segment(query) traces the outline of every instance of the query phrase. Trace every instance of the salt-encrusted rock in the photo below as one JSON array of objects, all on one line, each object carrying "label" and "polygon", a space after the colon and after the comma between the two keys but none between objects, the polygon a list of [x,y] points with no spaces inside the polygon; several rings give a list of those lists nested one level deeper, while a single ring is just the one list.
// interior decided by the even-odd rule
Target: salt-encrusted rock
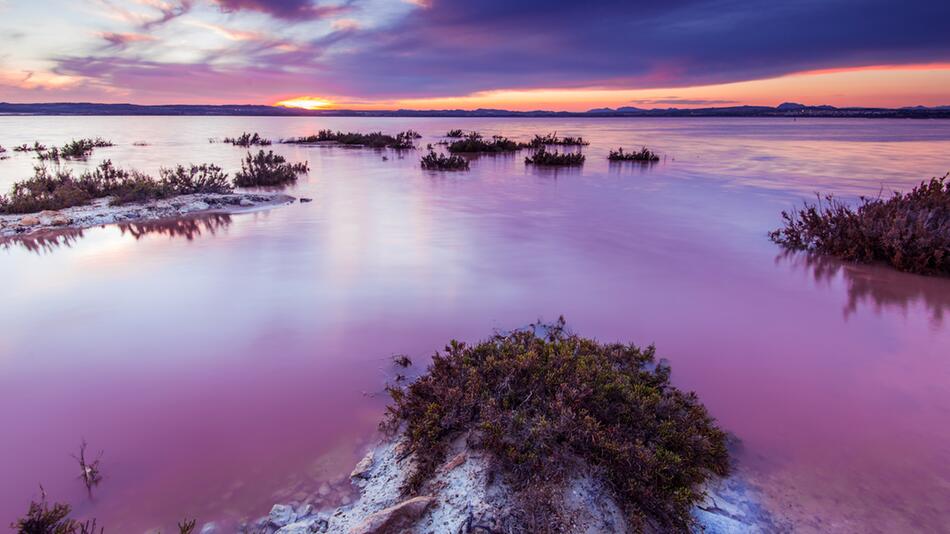
[{"label": "salt-encrusted rock", "polygon": [[296,510],[295,515],[298,521],[303,518],[306,518],[314,513],[314,507],[310,504],[301,504]]},{"label": "salt-encrusted rock", "polygon": [[53,210],[44,210],[40,212],[39,211],[38,217],[43,218],[50,218],[54,217],[59,214],[57,211]]},{"label": "salt-encrusted rock", "polygon": [[67,217],[61,214],[57,214],[50,219],[50,224],[54,226],[65,226],[67,225],[72,221]]},{"label": "salt-encrusted rock", "polygon": [[351,534],[397,534],[412,528],[418,519],[435,500],[433,496],[419,496],[408,499],[388,508],[379,511],[367,517],[359,524],[351,530]]},{"label": "salt-encrusted rock", "polygon": [[22,217],[19,222],[21,226],[34,226],[40,224],[40,219],[34,216],[28,215]]},{"label": "salt-encrusted rock", "polygon": [[218,534],[220,531],[216,523],[212,522],[208,522],[203,525],[200,531],[200,534]]},{"label": "salt-encrusted rock", "polygon": [[268,522],[275,527],[280,528],[294,522],[296,515],[292,506],[280,504],[275,504],[272,508],[268,516]]},{"label": "salt-encrusted rock", "polygon": [[309,534],[326,532],[327,526],[327,516],[320,514],[298,521],[294,522],[279,529],[275,534]]},{"label": "salt-encrusted rock", "polygon": [[247,198],[241,198],[239,201],[239,205],[243,207],[250,207],[255,205],[254,201],[251,200]]},{"label": "salt-encrusted rock", "polygon": [[353,470],[350,475],[351,478],[365,478],[373,466],[374,456],[374,451],[371,450],[367,455],[362,458]]}]

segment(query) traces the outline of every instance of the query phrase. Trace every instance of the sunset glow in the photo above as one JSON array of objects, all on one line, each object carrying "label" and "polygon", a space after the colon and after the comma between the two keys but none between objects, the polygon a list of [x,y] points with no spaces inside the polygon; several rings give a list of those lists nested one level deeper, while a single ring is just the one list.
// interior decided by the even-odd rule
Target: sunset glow
[{"label": "sunset glow", "polygon": [[311,110],[323,109],[331,106],[332,102],[318,97],[306,96],[305,96],[279,101],[274,104],[278,106]]}]

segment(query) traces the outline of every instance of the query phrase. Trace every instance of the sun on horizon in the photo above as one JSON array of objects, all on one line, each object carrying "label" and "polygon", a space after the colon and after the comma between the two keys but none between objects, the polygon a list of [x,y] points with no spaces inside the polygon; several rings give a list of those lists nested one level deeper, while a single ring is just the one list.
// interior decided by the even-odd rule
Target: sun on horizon
[{"label": "sun on horizon", "polygon": [[324,98],[311,96],[302,96],[276,102],[275,105],[283,107],[305,109],[310,110],[325,109],[332,106],[333,102]]}]

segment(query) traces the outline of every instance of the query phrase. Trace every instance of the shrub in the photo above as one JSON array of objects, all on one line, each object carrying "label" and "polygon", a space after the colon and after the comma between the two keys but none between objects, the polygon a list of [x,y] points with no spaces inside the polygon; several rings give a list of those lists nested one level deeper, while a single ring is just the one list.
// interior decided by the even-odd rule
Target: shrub
[{"label": "shrub", "polygon": [[413,140],[421,137],[418,133],[411,130],[399,133],[394,136],[377,132],[366,134],[350,132],[346,133],[327,130],[322,130],[314,135],[283,140],[282,142],[293,144],[332,143],[344,145],[363,146],[377,148],[410,149],[414,147]]},{"label": "shrub", "polygon": [[453,153],[487,153],[510,152],[517,151],[523,147],[519,144],[504,137],[498,136],[493,136],[491,141],[485,141],[478,132],[473,132],[461,140],[453,142],[448,146],[448,150]]},{"label": "shrub", "polygon": [[548,152],[543,146],[531,156],[525,158],[525,163],[528,164],[548,166],[573,166],[582,165],[585,160],[585,156],[580,153],[570,153]]},{"label": "shrub", "polygon": [[577,146],[584,146],[589,145],[589,142],[583,139],[583,137],[558,137],[556,131],[555,133],[544,135],[546,136],[536,135],[530,142],[526,144],[527,147],[536,148],[540,148],[546,145]]},{"label": "shrub", "polygon": [[608,160],[613,161],[625,161],[648,162],[654,162],[659,161],[660,157],[646,147],[642,147],[640,151],[636,152],[624,152],[622,147],[615,151],[611,150],[608,156]]},{"label": "shrub", "polygon": [[193,164],[188,167],[179,165],[172,169],[160,169],[161,182],[176,194],[181,195],[186,194],[229,193],[233,190],[227,174],[223,172],[221,168],[212,164],[193,165]]},{"label": "shrub", "polygon": [[806,250],[838,257],[845,260],[860,262],[885,262],[902,271],[934,275],[950,275],[950,183],[946,183],[949,174],[941,178],[934,178],[915,187],[907,194],[896,193],[887,199],[862,197],[856,210],[828,195],[815,204],[805,203],[801,209],[791,212],[782,212],[784,227],[771,232],[769,236],[772,241],[790,250]]},{"label": "shrub", "polygon": [[[469,446],[488,452],[494,461],[490,476],[500,474],[515,492],[516,502],[526,512],[523,517],[539,517],[530,511],[553,506],[578,459],[587,464],[612,492],[638,532],[651,522],[663,526],[659,531],[685,531],[691,523],[691,507],[702,499],[701,485],[713,475],[725,476],[730,468],[725,436],[693,392],[685,393],[670,385],[670,366],[655,360],[655,349],[617,343],[603,344],[566,332],[563,317],[557,323],[495,336],[473,346],[452,340],[442,353],[437,353],[425,374],[405,388],[388,387],[392,399],[382,429],[392,432],[403,427],[405,444],[416,460],[403,488],[405,495],[419,492],[443,462],[452,441],[468,433]],[[561,530],[563,526],[548,524],[528,530]]]},{"label": "shrub", "polygon": [[455,129],[448,131],[445,135],[445,137],[450,138],[461,138],[465,136],[465,134],[463,130],[459,129]]},{"label": "shrub", "polygon": [[251,146],[267,146],[273,144],[270,140],[263,138],[257,133],[250,134],[245,132],[240,136],[236,138],[226,137],[223,140],[224,143],[228,143],[233,145],[247,148]]},{"label": "shrub", "polygon": [[262,150],[256,155],[248,154],[242,164],[242,169],[235,175],[234,185],[238,187],[279,186],[296,181],[298,175],[310,171],[306,162],[290,164],[281,156],[271,151],[266,153]]},{"label": "shrub", "polygon": [[427,155],[422,157],[421,162],[421,168],[429,170],[469,170],[469,162],[460,156],[456,155],[447,156],[443,154],[439,154],[431,150]]},{"label": "shrub", "polygon": [[62,208],[84,204],[89,201],[92,197],[68,170],[58,170],[52,173],[44,167],[35,167],[33,177],[13,184],[10,194],[0,202],[5,213],[30,213],[45,210],[57,210]]},{"label": "shrub", "polygon": [[41,500],[31,502],[26,516],[12,523],[10,527],[19,534],[103,534],[104,529],[98,527],[95,519],[83,523],[70,518],[71,508],[68,504],[54,503],[51,508],[45,492],[41,485]]},{"label": "shrub", "polygon": [[34,151],[38,152],[47,151],[47,146],[43,145],[38,142],[34,142],[34,146],[30,146],[26,144],[19,145],[13,149],[16,152],[23,152]]}]

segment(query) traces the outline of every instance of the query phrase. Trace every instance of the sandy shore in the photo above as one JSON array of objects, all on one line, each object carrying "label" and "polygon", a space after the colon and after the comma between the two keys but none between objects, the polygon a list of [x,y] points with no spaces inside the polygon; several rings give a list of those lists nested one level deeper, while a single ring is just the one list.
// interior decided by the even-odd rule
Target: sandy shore
[{"label": "sandy shore", "polygon": [[95,200],[89,204],[55,211],[49,210],[30,214],[0,215],[0,238],[23,237],[50,231],[69,230],[79,230],[102,225],[152,221],[205,213],[231,214],[267,208],[292,203],[297,198],[279,193],[231,193],[227,194],[192,194],[149,202],[112,206],[108,197]]}]

